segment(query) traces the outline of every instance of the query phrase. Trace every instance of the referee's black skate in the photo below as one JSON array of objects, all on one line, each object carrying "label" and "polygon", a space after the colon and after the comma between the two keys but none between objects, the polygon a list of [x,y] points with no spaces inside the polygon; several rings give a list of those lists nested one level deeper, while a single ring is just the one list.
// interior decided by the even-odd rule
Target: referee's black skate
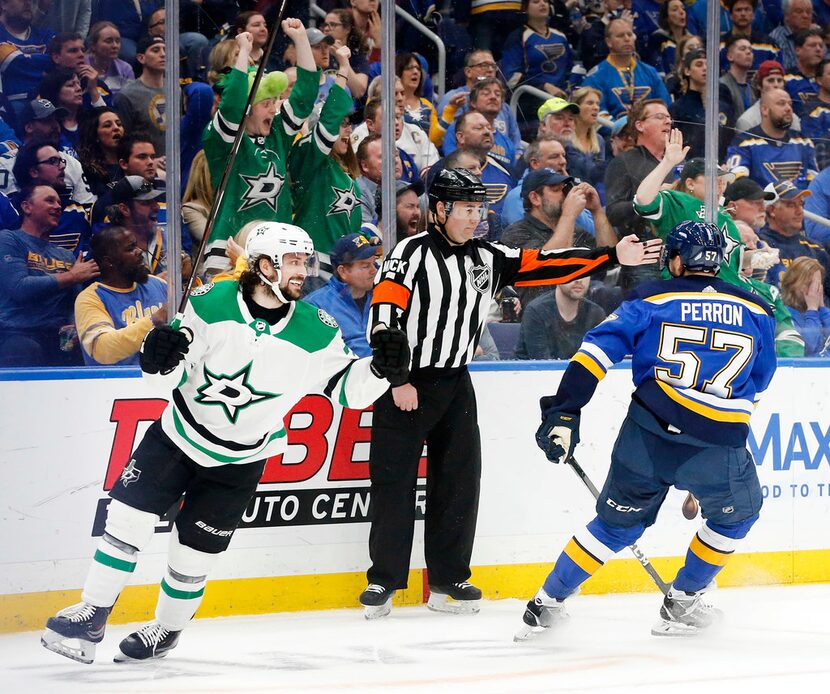
[{"label": "referee's black skate", "polygon": [[139,661],[162,658],[177,645],[181,631],[170,631],[157,622],[153,621],[123,639],[119,645],[119,653],[114,656],[114,662],[124,662]]},{"label": "referee's black skate", "polygon": [[564,602],[551,597],[540,588],[535,597],[527,603],[522,619],[523,623],[514,635],[514,642],[520,642],[530,640],[556,624],[569,619],[564,607]]},{"label": "referee's black skate", "polygon": [[[103,640],[107,619],[112,607],[97,607],[84,601],[61,610],[55,616],[48,619],[46,629],[41,637],[41,644],[47,649],[71,659],[87,664],[93,663],[97,643]],[[77,645],[72,644],[72,640],[77,641]]]},{"label": "referee's black skate", "polygon": [[722,611],[704,602],[702,598],[704,591],[693,593],[687,593],[676,589],[672,586],[665,597],[660,610],[660,621],[652,628],[651,633],[656,636],[695,636],[721,620],[723,615]]},{"label": "referee's black skate", "polygon": [[474,614],[480,611],[480,602],[482,595],[481,590],[468,582],[464,581],[443,585],[429,585],[430,595],[427,606],[430,610],[458,614]]},{"label": "referee's black skate", "polygon": [[364,615],[367,620],[377,619],[388,615],[391,611],[391,602],[396,590],[387,588],[378,584],[373,583],[368,585],[359,597],[359,601],[365,608]]}]

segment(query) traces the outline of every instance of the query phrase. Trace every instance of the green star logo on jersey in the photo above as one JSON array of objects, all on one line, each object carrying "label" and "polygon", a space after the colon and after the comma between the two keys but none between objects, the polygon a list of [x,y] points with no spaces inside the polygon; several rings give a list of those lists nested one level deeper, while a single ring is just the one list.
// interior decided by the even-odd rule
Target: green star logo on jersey
[{"label": "green star logo on jersey", "polygon": [[240,174],[248,189],[242,196],[242,203],[239,208],[240,212],[251,208],[261,203],[265,203],[276,213],[278,196],[286,177],[277,173],[274,162],[270,162],[268,169],[264,173],[257,175],[250,175]]},{"label": "green star logo on jersey", "polygon": [[252,362],[247,365],[232,375],[218,375],[211,372],[206,366],[204,367],[205,383],[197,389],[199,395],[193,400],[200,403],[208,405],[220,405],[231,423],[236,423],[239,412],[250,405],[277,397],[281,395],[257,390],[248,383]]}]

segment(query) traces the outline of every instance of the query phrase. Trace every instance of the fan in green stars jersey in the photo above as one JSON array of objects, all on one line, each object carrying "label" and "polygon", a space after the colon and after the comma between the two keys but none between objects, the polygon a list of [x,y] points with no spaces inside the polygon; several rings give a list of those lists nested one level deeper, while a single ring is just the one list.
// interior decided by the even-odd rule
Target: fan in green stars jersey
[{"label": "fan in green stars jersey", "polygon": [[[684,146],[682,133],[674,128],[667,136],[664,157],[639,186],[633,202],[635,211],[653,225],[656,234],[663,240],[678,223],[685,220],[704,221],[705,212],[704,207],[705,165],[702,159],[691,159],[683,168],[678,184],[680,190],[661,190],[663,182],[672,169],[684,161],[689,148]],[[770,306],[776,319],[776,352],[778,356],[795,357],[804,355],[804,342],[794,325],[790,314],[776,290],[767,283],[741,276],[741,267],[744,244],[733,220],[720,206],[717,215],[717,225],[722,231],[726,240],[724,259],[717,276],[721,279],[764,298]],[[718,177],[718,185],[724,185],[729,182],[732,175],[721,172]]]},{"label": "fan in green stars jersey", "polygon": [[331,87],[317,121],[312,126],[313,116],[309,121],[309,133],[294,143],[289,156],[289,169],[296,224],[308,230],[319,257],[321,271],[332,273],[329,254],[336,241],[344,235],[361,232],[360,194],[355,181],[360,172],[350,143],[351,125],[348,119],[353,103],[345,88],[351,72],[349,47],[339,46],[335,52],[339,67],[335,82]]},{"label": "fan in green stars jersey", "polygon": [[[287,19],[282,22],[283,33],[295,43],[297,59],[297,80],[288,98],[279,105],[279,97],[289,84],[284,73],[274,72],[263,75],[249,115],[244,124],[245,132],[240,145],[222,202],[209,236],[205,257],[205,268],[210,273],[224,268],[228,262],[225,253],[226,241],[248,222],[256,220],[291,222],[293,213],[291,198],[286,179],[288,154],[295,137],[312,110],[318,91],[319,77],[304,26],[298,19]],[[245,103],[255,75],[249,72],[249,59],[253,44],[251,33],[243,32],[236,36],[239,51],[235,64],[224,80],[222,97],[217,112],[203,135],[204,148],[214,189],[218,186],[244,113]]]}]

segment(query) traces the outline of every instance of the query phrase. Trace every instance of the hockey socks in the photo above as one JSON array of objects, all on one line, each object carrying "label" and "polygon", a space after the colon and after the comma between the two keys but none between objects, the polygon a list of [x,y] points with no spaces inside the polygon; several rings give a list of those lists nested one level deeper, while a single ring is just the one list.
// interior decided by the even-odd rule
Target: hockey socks
[{"label": "hockey socks", "polygon": [[162,580],[155,614],[157,622],[170,631],[181,631],[194,615],[202,601],[209,571],[219,555],[203,552],[181,544],[175,528],[171,537],[167,569]]},{"label": "hockey socks", "polygon": [[720,525],[707,521],[694,536],[687,552],[684,566],[679,571],[673,583],[675,589],[689,593],[695,593],[706,588],[725,565],[732,554],[738,541],[746,536],[758,517],[758,513],[748,519],[733,525]]},{"label": "hockey socks", "polygon": [[105,533],[99,542],[83,588],[82,600],[93,605],[104,607],[111,607],[135,570],[138,552],[136,548],[121,542]]},{"label": "hockey socks", "polygon": [[626,528],[613,527],[597,516],[585,528],[574,535],[563,550],[543,585],[544,593],[557,600],[563,600],[576,591],[579,586],[599,569],[618,551],[636,541],[645,529],[642,525]]}]

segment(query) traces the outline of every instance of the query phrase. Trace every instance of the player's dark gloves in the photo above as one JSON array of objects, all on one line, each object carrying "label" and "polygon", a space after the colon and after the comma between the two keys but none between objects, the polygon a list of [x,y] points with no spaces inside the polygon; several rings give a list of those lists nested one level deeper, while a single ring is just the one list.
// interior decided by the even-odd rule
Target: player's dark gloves
[{"label": "player's dark gloves", "polygon": [[188,335],[183,331],[175,329],[168,325],[162,325],[150,331],[143,342],[140,354],[140,368],[146,373],[151,374],[160,373],[164,375],[171,373],[183,358],[188,351],[190,340]]},{"label": "player's dark gloves", "polygon": [[543,397],[540,402],[542,410],[542,423],[536,433],[536,443],[544,452],[549,461],[556,463],[564,462],[571,456],[576,445],[579,441],[579,415],[558,411],[551,408],[553,397]]},{"label": "player's dark gloves", "polygon": [[409,374],[410,351],[406,334],[401,330],[394,328],[381,328],[373,331],[370,340],[373,356],[370,368],[377,377],[386,379],[394,386],[400,386],[407,382]]}]

